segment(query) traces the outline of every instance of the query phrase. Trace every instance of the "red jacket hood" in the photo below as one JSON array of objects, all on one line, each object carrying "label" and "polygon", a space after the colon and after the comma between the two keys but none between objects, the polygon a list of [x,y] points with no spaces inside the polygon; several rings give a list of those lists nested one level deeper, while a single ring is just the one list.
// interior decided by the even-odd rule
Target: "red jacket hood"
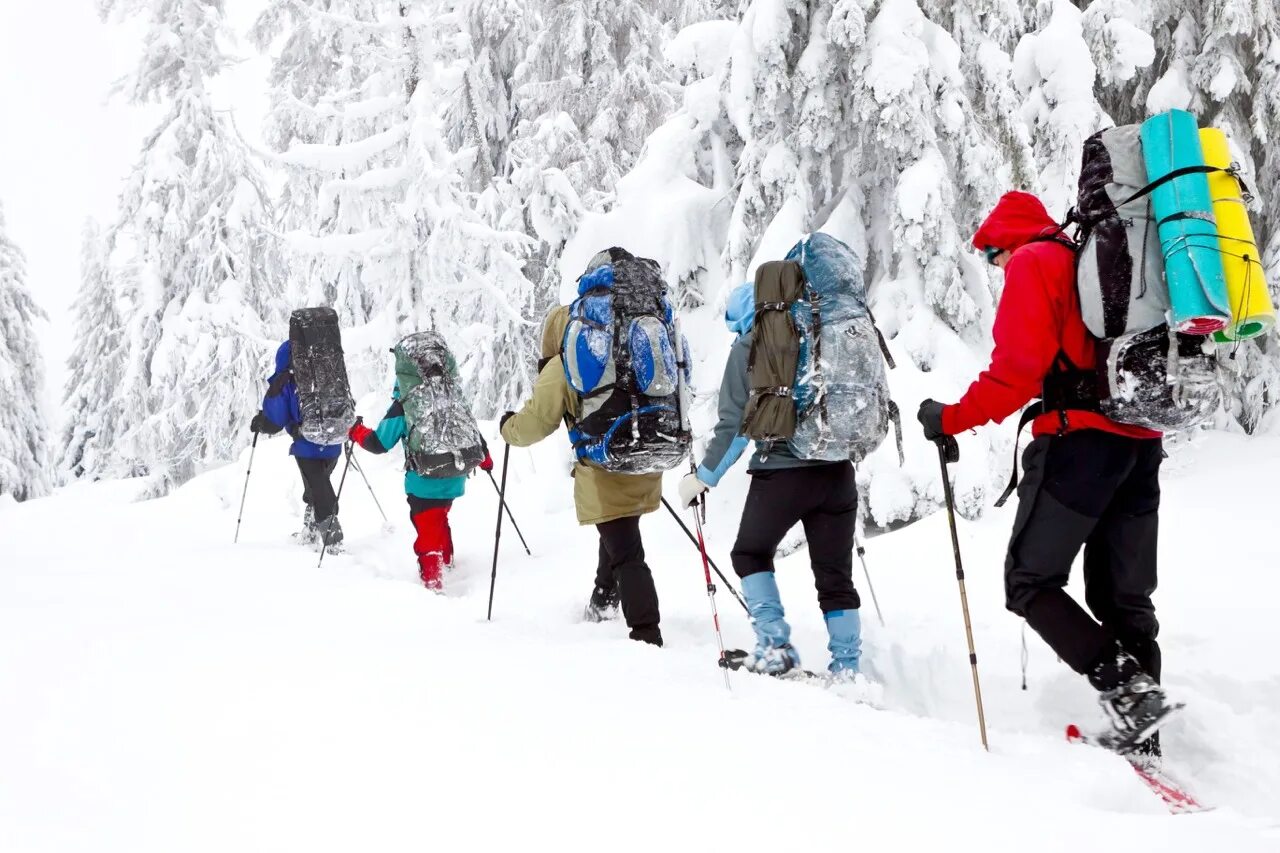
[{"label": "red jacket hood", "polygon": [[1057,224],[1050,216],[1041,201],[1032,194],[1013,190],[1003,195],[993,210],[974,235],[973,246],[981,251],[991,247],[1012,251],[1024,246],[1035,238],[1057,228]]}]

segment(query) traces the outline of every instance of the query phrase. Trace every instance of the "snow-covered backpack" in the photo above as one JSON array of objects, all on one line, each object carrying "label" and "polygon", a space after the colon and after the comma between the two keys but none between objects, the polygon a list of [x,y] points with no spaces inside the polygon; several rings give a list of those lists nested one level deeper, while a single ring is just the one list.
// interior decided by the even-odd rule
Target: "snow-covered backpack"
[{"label": "snow-covered backpack", "polygon": [[577,457],[610,471],[635,474],[665,471],[677,465],[689,452],[691,441],[685,396],[690,370],[686,350],[658,263],[615,247],[596,255],[578,281],[578,297],[570,306],[561,351],[566,380],[579,399],[579,411],[569,432]]},{"label": "snow-covered backpack", "polygon": [[844,242],[821,232],[809,235],[794,246],[784,261],[762,264],[756,276],[756,317],[748,368],[751,392],[744,414],[742,434],[768,445],[785,440],[799,458],[830,461],[860,461],[882,444],[893,422],[902,458],[900,417],[889,393],[885,365],[895,366],[868,307],[858,258]]},{"label": "snow-covered backpack", "polygon": [[290,319],[290,371],[295,384],[301,417],[299,431],[304,439],[318,445],[340,444],[355,421],[355,404],[351,393],[345,364],[337,313],[330,306],[293,310]]},{"label": "snow-covered backpack", "polygon": [[477,425],[460,387],[455,360],[441,336],[432,330],[407,335],[394,346],[396,379],[406,422],[405,453],[407,469],[427,478],[462,477],[478,466],[485,456],[484,444]]},{"label": "snow-covered backpack", "polygon": [[1096,369],[1078,370],[1061,358],[1044,382],[1043,411],[1096,410],[1116,422],[1167,432],[1186,430],[1206,421],[1220,405],[1221,395],[1212,345],[1206,338],[1173,332],[1168,324],[1170,302],[1157,224],[1151,205],[1151,192],[1171,179],[1169,175],[1150,182],[1137,124],[1095,132],[1084,144],[1076,207],[1063,227],[1077,224],[1076,240],[1066,240],[1061,234],[1048,236],[1076,251],[1076,282],[1082,317],[1090,333],[1098,340]]}]

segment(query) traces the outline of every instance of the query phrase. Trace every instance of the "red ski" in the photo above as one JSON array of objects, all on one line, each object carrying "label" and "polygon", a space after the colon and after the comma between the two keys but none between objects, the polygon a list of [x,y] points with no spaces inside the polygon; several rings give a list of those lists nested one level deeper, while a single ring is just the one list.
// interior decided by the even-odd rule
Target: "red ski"
[{"label": "red ski", "polygon": [[[1173,814],[1181,814],[1207,811],[1211,808],[1203,805],[1181,785],[1161,770],[1145,767],[1138,761],[1128,756],[1122,756],[1147,787],[1162,800]],[[1090,744],[1090,740],[1074,723],[1065,728],[1068,742]]]}]

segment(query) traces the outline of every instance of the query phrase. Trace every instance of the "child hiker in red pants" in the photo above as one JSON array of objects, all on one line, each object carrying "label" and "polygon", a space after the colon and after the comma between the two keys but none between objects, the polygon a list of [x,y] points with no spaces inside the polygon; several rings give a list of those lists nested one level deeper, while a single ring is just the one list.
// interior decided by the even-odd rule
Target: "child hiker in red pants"
[{"label": "child hiker in red pants", "polygon": [[[397,356],[397,381],[391,406],[375,430],[359,422],[349,431],[349,438],[365,450],[374,453],[384,453],[404,441],[406,454],[405,491],[416,533],[414,548],[422,581],[427,588],[437,592],[443,592],[444,569],[452,567],[454,550],[448,516],[453,501],[464,494],[467,475],[476,465],[482,470],[492,471],[493,462],[467,410],[456,414],[455,420],[470,421],[466,435],[474,438],[474,446],[456,455],[445,454],[439,470],[432,466],[433,456],[415,460],[415,444],[411,437],[405,403],[401,396],[402,384],[412,389],[423,382],[445,383],[432,399],[441,399],[447,394],[457,393],[452,358],[434,333],[418,333],[403,340],[394,351]],[[446,364],[440,372],[430,366],[434,360]],[[421,375],[423,365],[428,365],[429,374],[424,379]],[[460,472],[455,476],[449,475],[454,469]]]}]

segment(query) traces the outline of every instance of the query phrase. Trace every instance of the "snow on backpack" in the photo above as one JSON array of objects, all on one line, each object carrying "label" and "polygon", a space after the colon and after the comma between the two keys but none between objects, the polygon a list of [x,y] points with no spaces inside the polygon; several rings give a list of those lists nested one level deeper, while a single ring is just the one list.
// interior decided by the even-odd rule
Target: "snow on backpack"
[{"label": "snow on backpack", "polygon": [[427,478],[462,477],[478,466],[485,456],[484,444],[475,420],[461,390],[454,358],[440,335],[432,330],[410,334],[399,341],[394,348],[396,376],[406,423],[405,453],[407,469]]},{"label": "snow on backpack", "polygon": [[318,445],[340,444],[355,421],[355,404],[350,389],[343,352],[337,312],[329,306],[294,310],[291,315],[289,329],[290,351],[290,370],[296,387],[301,417],[299,431],[304,439]]},{"label": "snow on backpack", "polygon": [[1201,336],[1173,332],[1168,322],[1171,306],[1157,217],[1153,211],[1152,194],[1165,184],[1208,167],[1176,170],[1150,180],[1139,124],[1098,131],[1085,142],[1076,205],[1062,229],[1074,222],[1079,226],[1075,242],[1054,234],[1042,239],[1056,240],[1076,251],[1076,281],[1083,321],[1098,343],[1096,369],[1081,371],[1061,357],[1046,380],[1040,411],[1095,410],[1117,422],[1167,432],[1186,430],[1206,421],[1220,405],[1221,393],[1212,346]]},{"label": "snow on backpack", "polygon": [[768,445],[785,440],[799,458],[832,461],[861,461],[885,441],[891,421],[896,427],[900,460],[902,456],[900,420],[897,407],[890,398],[885,368],[895,366],[866,303],[865,289],[857,258],[846,244],[823,233],[814,233],[797,243],[784,261],[762,264],[756,274],[756,317],[748,368],[751,393],[744,413],[742,434]]},{"label": "snow on backpack", "polygon": [[690,372],[686,342],[681,335],[658,264],[615,247],[596,255],[578,281],[578,297],[570,306],[561,351],[566,380],[580,400],[579,414],[569,430],[577,457],[610,471],[635,474],[670,470],[684,459],[692,445],[685,399]]}]

